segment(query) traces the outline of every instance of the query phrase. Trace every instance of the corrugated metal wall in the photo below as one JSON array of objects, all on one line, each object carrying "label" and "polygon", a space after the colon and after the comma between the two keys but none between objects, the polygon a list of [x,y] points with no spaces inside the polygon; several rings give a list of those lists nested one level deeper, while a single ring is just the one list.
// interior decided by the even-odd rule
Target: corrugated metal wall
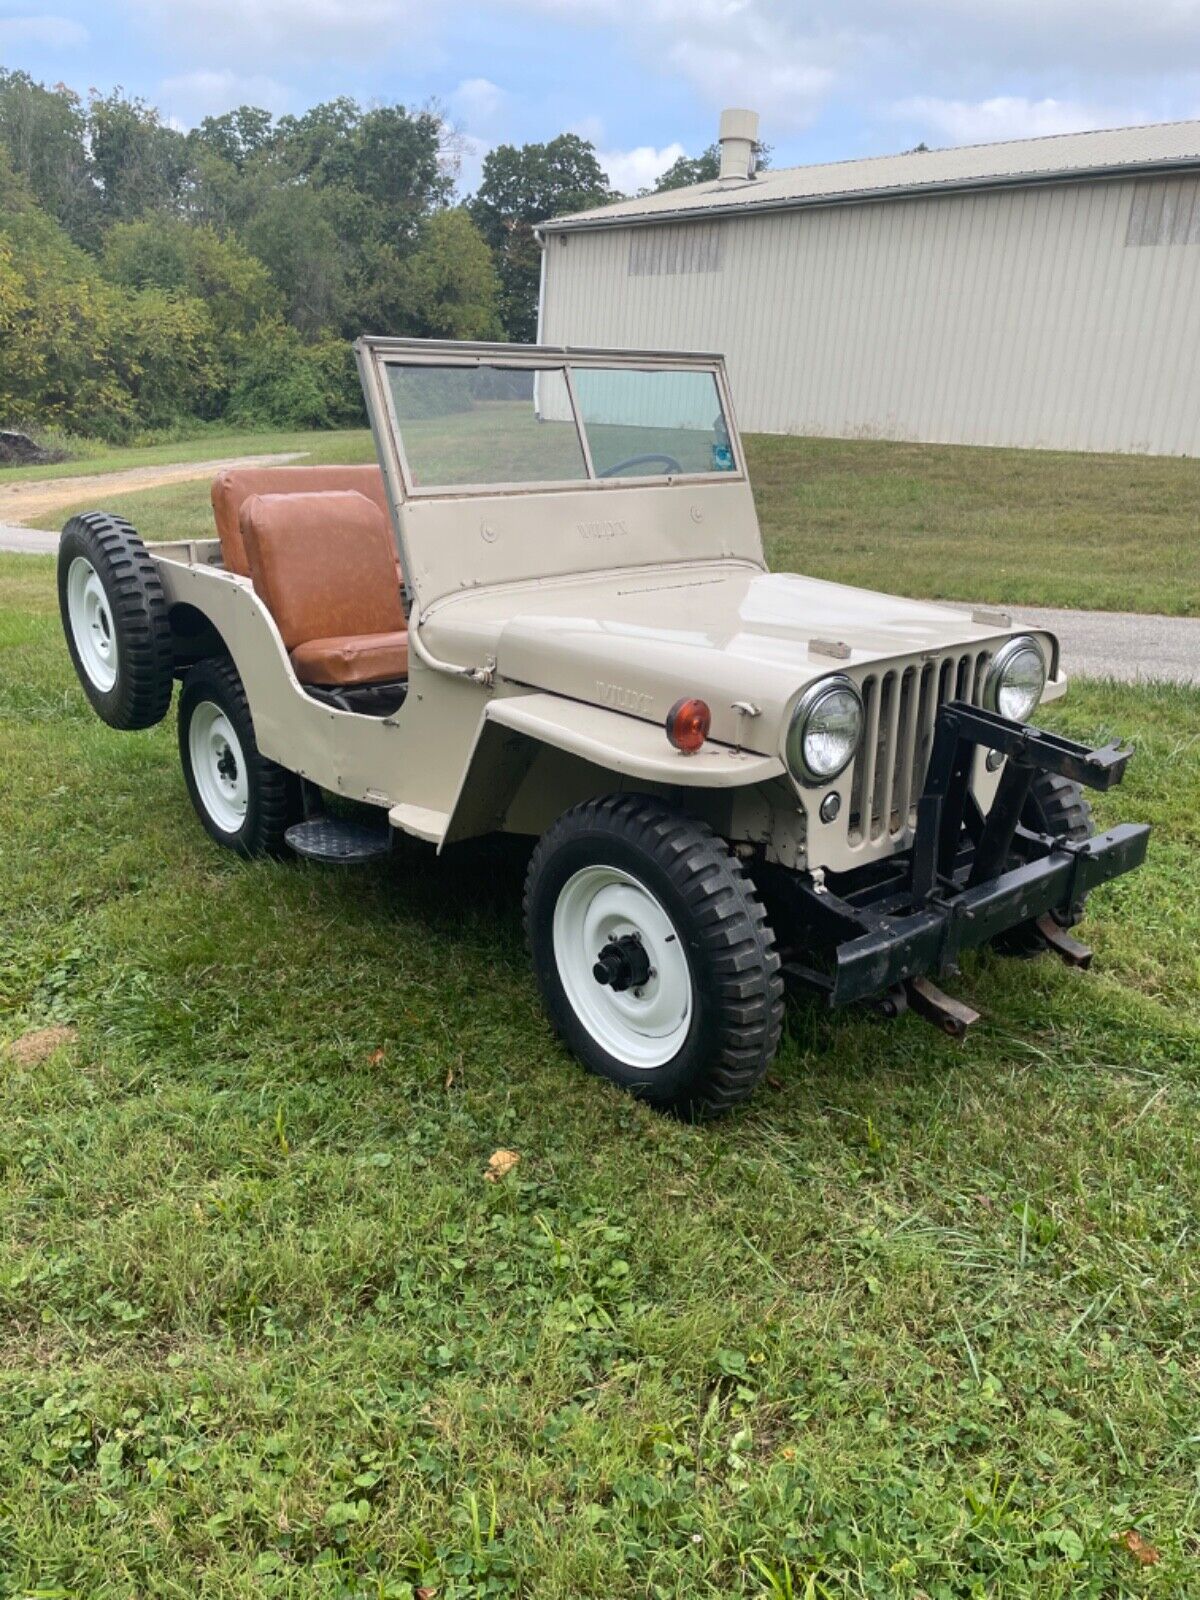
[{"label": "corrugated metal wall", "polygon": [[636,348],[721,350],[727,356],[740,425],[749,431],[1172,454],[1200,454],[1200,197],[1194,176],[1165,179],[1092,182],[733,217],[722,221],[578,232],[548,237],[542,337],[546,342]]}]

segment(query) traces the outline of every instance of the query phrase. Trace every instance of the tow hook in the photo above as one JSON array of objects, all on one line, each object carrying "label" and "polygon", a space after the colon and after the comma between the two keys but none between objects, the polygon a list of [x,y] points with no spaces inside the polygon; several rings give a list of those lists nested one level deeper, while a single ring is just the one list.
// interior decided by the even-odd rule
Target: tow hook
[{"label": "tow hook", "polygon": [[1036,920],[1037,930],[1046,943],[1067,965],[1080,970],[1088,970],[1094,956],[1092,950],[1061,927],[1049,912]]},{"label": "tow hook", "polygon": [[925,976],[906,979],[905,986],[909,1005],[914,1012],[956,1040],[962,1040],[970,1027],[980,1020],[980,1013],[964,1003],[948,995]]}]

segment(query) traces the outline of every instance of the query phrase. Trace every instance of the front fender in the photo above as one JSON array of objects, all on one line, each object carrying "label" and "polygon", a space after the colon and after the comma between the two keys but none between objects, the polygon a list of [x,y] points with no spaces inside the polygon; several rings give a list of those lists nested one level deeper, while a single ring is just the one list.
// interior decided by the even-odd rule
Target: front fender
[{"label": "front fender", "polygon": [[441,844],[488,832],[499,825],[512,798],[540,749],[551,748],[596,768],[657,788],[726,789],[756,786],[780,777],[785,771],[782,759],[711,743],[690,757],[673,750],[661,726],[613,710],[538,692],[493,698],[486,707]]}]

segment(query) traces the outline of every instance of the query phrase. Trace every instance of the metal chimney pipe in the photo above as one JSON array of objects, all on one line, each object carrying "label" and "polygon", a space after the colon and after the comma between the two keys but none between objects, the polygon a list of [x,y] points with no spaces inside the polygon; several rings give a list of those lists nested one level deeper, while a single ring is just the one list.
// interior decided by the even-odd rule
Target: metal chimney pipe
[{"label": "metal chimney pipe", "polygon": [[721,113],[719,129],[720,165],[719,175],[721,182],[746,182],[754,176],[756,150],[758,142],[759,114],[751,110],[731,108]]}]

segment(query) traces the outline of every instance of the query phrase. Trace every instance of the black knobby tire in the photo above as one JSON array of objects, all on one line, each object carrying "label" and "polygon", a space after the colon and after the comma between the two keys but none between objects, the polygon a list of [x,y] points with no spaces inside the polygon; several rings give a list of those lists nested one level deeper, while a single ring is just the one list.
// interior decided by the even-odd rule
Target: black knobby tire
[{"label": "black knobby tire", "polygon": [[[1095,829],[1093,813],[1082,788],[1078,783],[1056,774],[1039,773],[1034,780],[1020,820],[1027,829],[1072,842],[1081,842],[1093,836]],[[993,941],[1003,953],[1013,955],[1033,955],[1045,950],[1045,943],[1033,922],[1012,927]],[[1074,926],[1082,918],[1083,904],[1082,900],[1067,914],[1054,913],[1056,919],[1065,929]]]},{"label": "black knobby tire", "polygon": [[[101,719],[113,728],[127,731],[152,727],[161,721],[169,708],[173,686],[173,654],[167,604],[155,565],[137,531],[125,520],[109,513],[93,512],[71,518],[64,527],[59,544],[57,578],[61,620],[72,662],[88,699]],[[70,593],[76,581],[87,581],[85,562],[98,581],[103,595],[99,618],[107,643],[116,646],[110,665],[116,676],[111,684],[96,679],[96,655],[80,647],[72,617]],[[84,659],[85,653],[94,664],[90,670]]]},{"label": "black knobby tire", "polygon": [[[748,1097],[764,1074],[778,1046],[783,1016],[783,986],[773,937],[756,890],[725,843],[706,826],[653,797],[629,794],[585,802],[560,817],[540,840],[529,865],[524,900],[526,931],[541,996],[555,1030],[585,1066],[658,1107],[692,1120],[724,1113]],[[653,895],[679,934],[691,979],[691,1022],[673,1058],[652,1068],[633,1065],[606,1050],[573,1007],[560,975],[553,934],[555,909],[563,889],[584,867],[609,866],[629,875]]]},{"label": "black knobby tire", "polygon": [[[186,673],[180,700],[178,722],[179,751],[186,784],[195,810],[213,840],[244,858],[287,855],[286,829],[302,817],[302,798],[299,777],[259,753],[250,710],[242,682],[232,661],[224,658],[204,660]],[[232,829],[223,825],[204,796],[204,780],[198,777],[193,760],[191,733],[194,719],[204,706],[216,706],[226,717],[236,738],[233,773],[241,767],[246,783],[246,806],[240,825]]]}]

